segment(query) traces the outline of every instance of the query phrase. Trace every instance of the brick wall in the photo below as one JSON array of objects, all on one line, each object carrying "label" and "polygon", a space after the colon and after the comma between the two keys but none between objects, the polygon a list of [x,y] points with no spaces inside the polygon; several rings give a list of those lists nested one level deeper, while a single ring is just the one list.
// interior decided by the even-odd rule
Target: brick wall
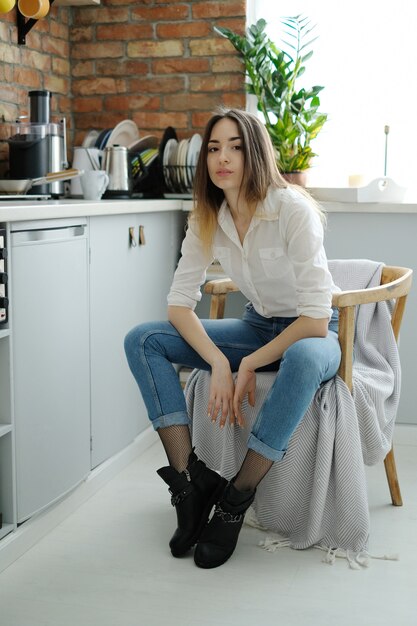
[{"label": "brick wall", "polygon": [[[54,94],[51,104],[53,117],[67,116],[71,128],[71,81],[69,33],[71,9],[66,7],[57,7],[53,5],[47,18],[39,21],[26,37],[26,46],[17,45],[16,8],[7,14],[0,14],[0,139],[4,139],[10,136],[10,124],[20,115],[28,115],[28,91],[35,89],[48,89]],[[0,175],[7,169],[8,145],[0,140]]]},{"label": "brick wall", "polygon": [[100,6],[73,9],[73,25],[70,30],[74,124],[76,128],[76,143],[80,142],[88,129],[112,127],[124,118],[134,119],[142,134],[160,134],[169,124],[176,128],[179,136],[189,136],[193,131],[201,130],[213,109],[220,103],[241,107],[245,105],[242,68],[230,43],[212,31],[215,24],[226,26],[242,32],[245,26],[246,0],[235,0],[175,2],[164,0],[145,0],[134,2],[123,0],[103,0]]},{"label": "brick wall", "polygon": [[[37,23],[27,36],[25,46],[17,46],[16,10],[0,17],[0,118],[10,123],[18,116],[28,113],[28,90],[33,89],[47,89],[53,92],[52,116],[67,116],[69,132],[69,145],[79,145],[88,130],[110,128],[123,119],[133,119],[138,125],[142,135],[152,133],[160,137],[168,124],[175,127],[180,138],[201,130],[217,104],[245,107],[242,67],[231,44],[213,31],[213,25],[227,26],[241,33],[245,28],[246,0],[173,1],[169,0],[102,0],[100,6],[62,7],[53,5],[48,16]],[[5,172],[8,151],[6,143],[0,141],[0,176]],[[0,127],[0,139],[10,136],[10,126],[3,123]]]}]

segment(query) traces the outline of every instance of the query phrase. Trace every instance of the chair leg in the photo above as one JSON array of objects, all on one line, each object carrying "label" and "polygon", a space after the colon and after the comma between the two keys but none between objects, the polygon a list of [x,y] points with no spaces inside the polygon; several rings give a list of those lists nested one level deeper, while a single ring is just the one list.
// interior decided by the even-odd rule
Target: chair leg
[{"label": "chair leg", "polygon": [[390,491],[392,503],[395,506],[402,506],[403,504],[399,483],[397,473],[394,454],[393,446],[384,460],[384,464],[388,483]]}]

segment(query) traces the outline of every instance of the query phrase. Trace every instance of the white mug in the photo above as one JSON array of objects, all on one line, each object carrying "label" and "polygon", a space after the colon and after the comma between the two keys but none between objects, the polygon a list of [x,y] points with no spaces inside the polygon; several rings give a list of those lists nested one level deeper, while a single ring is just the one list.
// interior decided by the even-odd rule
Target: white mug
[{"label": "white mug", "polygon": [[109,180],[107,173],[103,170],[90,170],[83,173],[81,180],[81,185],[84,199],[91,200],[97,200],[101,198],[108,184]]},{"label": "white mug", "polygon": [[[80,146],[74,147],[74,152],[72,164],[72,167],[82,170],[85,172],[95,169],[100,169],[102,151],[96,148],[88,148]],[[71,179],[71,197],[82,197],[81,179],[80,177]]]}]

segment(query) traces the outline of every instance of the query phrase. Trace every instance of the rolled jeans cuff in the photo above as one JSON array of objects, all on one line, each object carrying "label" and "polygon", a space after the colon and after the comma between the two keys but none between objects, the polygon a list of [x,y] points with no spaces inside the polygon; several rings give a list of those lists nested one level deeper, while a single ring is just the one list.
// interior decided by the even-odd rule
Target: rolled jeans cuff
[{"label": "rolled jeans cuff", "polygon": [[188,426],[191,422],[186,412],[176,412],[165,415],[163,415],[153,420],[152,421],[153,428],[156,430],[162,428],[174,425],[186,425]]},{"label": "rolled jeans cuff", "polygon": [[251,433],[248,440],[247,446],[251,449],[272,461],[280,461],[284,456],[287,450],[277,450],[272,448],[263,442],[258,439]]}]

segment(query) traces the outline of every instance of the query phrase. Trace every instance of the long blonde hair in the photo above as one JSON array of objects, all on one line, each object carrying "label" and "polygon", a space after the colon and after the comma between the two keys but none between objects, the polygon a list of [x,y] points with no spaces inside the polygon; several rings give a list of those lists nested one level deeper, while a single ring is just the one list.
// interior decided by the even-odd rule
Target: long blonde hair
[{"label": "long blonde hair", "polygon": [[[207,124],[204,132],[194,180],[193,197],[193,208],[190,218],[195,220],[201,240],[206,251],[210,249],[217,226],[217,219],[219,210],[225,198],[224,192],[213,183],[209,177],[207,165],[208,144],[215,124],[223,119],[228,118],[236,122],[242,142],[242,148],[244,156],[244,173],[240,191],[245,201],[252,206],[264,200],[270,187],[282,188],[293,187],[282,176],[277,168],[275,151],[268,133],[262,121],[249,112],[237,109],[222,107],[211,117]],[[302,193],[311,199],[314,207],[322,214],[317,204],[305,191],[299,188]]]}]

